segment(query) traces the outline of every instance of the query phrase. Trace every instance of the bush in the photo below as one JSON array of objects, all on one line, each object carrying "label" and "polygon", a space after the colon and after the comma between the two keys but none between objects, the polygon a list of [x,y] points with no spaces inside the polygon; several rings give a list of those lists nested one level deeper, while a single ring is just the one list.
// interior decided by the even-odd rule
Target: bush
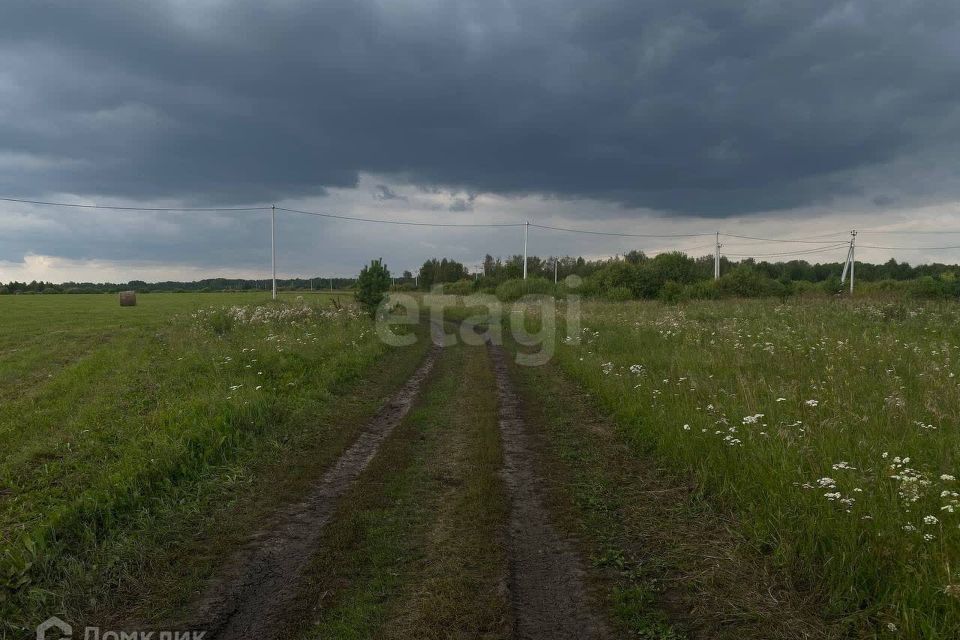
[{"label": "bush", "polygon": [[715,280],[706,280],[693,283],[684,287],[683,295],[683,299],[704,300],[715,300],[721,298],[721,292]]},{"label": "bush", "polygon": [[672,303],[676,303],[685,297],[686,292],[684,286],[677,282],[672,280],[668,280],[659,291],[659,297],[663,302]]},{"label": "bush", "polygon": [[787,288],[781,282],[772,279],[760,273],[747,265],[741,265],[721,277],[718,286],[723,294],[740,297],[763,297],[776,296],[783,297],[788,294]]},{"label": "bush", "polygon": [[835,275],[832,275],[818,285],[823,293],[832,295],[841,291],[846,285],[841,284],[839,276]]},{"label": "bush", "polygon": [[208,323],[211,330],[218,336],[222,336],[228,333],[233,329],[234,323],[234,318],[226,309],[219,309],[212,312],[208,318]]},{"label": "bush", "polygon": [[662,275],[655,266],[651,262],[647,262],[640,265],[637,269],[634,288],[634,294],[638,297],[650,299],[656,298],[665,281]]},{"label": "bush", "polygon": [[604,297],[609,300],[614,301],[627,301],[633,299],[633,295],[630,289],[624,286],[618,286],[606,290]]},{"label": "bush", "polygon": [[357,282],[357,289],[354,297],[371,318],[375,317],[379,307],[391,285],[391,277],[389,271],[380,259],[372,260],[369,266],[365,266],[361,272]]},{"label": "bush", "polygon": [[464,279],[456,282],[445,284],[443,289],[446,294],[463,296],[472,294],[474,291],[474,282],[468,279]]},{"label": "bush", "polygon": [[526,280],[518,279],[514,279],[508,280],[500,284],[496,289],[496,295],[501,301],[508,302],[517,300],[525,295],[536,294],[555,295],[555,288],[552,282],[544,278],[537,277],[533,277]]},{"label": "bush", "polygon": [[635,294],[637,287],[637,276],[639,267],[624,261],[612,261],[600,268],[595,274],[597,285],[601,295],[609,297],[612,290],[620,288],[625,288],[631,291],[631,297]]},{"label": "bush", "polygon": [[958,296],[958,288],[955,280],[948,281],[930,276],[924,276],[914,281],[909,282],[908,289],[910,295],[915,298],[936,299],[952,298]]},{"label": "bush", "polygon": [[819,290],[816,284],[812,282],[803,280],[794,281],[793,285],[794,295],[802,295],[819,292]]},{"label": "bush", "polygon": [[598,277],[596,273],[595,273],[583,279],[581,286],[577,288],[577,290],[572,292],[578,293],[583,296],[590,297],[601,296],[601,291]]}]

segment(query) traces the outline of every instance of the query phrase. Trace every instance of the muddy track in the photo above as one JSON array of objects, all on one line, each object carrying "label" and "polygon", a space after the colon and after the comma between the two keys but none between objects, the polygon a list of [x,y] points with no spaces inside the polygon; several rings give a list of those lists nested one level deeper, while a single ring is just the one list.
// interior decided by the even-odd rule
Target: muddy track
[{"label": "muddy track", "polygon": [[572,541],[564,537],[552,524],[550,514],[544,503],[544,491],[534,469],[534,455],[531,439],[520,413],[518,399],[510,379],[506,353],[502,347],[490,345],[490,350],[498,391],[498,417],[504,454],[503,478],[511,503],[508,531],[509,572],[508,583],[514,620],[514,637],[523,640],[552,640],[610,638],[611,634],[601,615],[592,610],[585,584],[585,571]]},{"label": "muddy track", "polygon": [[333,516],[338,502],[374,458],[381,445],[407,415],[438,358],[440,349],[435,340],[417,370],[366,425],[353,443],[325,473],[302,501],[283,510],[275,519],[276,525],[253,536],[252,541],[232,558],[210,584],[187,621],[177,626],[181,628],[206,631],[206,637],[221,640],[267,639],[276,637],[288,622],[288,610],[295,598],[303,570],[317,549],[323,528]]}]

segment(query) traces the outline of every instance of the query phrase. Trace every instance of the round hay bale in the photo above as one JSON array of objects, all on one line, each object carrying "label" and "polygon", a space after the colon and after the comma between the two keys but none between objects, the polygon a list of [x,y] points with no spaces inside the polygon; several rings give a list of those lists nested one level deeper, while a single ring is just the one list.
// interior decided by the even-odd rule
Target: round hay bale
[{"label": "round hay bale", "polygon": [[137,303],[136,298],[136,291],[124,291],[119,293],[120,302],[120,306],[125,307],[129,307],[136,306]]}]

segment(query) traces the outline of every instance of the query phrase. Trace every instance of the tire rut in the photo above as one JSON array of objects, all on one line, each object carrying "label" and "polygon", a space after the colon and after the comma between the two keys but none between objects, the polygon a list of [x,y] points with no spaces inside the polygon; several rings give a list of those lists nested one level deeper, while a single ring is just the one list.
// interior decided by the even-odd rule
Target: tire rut
[{"label": "tire rut", "polygon": [[206,637],[217,640],[269,639],[277,637],[288,623],[288,610],[295,599],[302,572],[317,549],[323,528],[334,515],[338,502],[374,458],[382,444],[407,415],[435,364],[440,351],[434,330],[434,342],[416,371],[365,426],[351,445],[324,474],[304,499],[278,513],[275,527],[256,533],[250,542],[232,558],[210,584],[195,606],[188,622],[177,627],[206,631]]},{"label": "tire rut", "polygon": [[562,535],[552,524],[549,509],[545,506],[542,483],[534,470],[534,454],[532,442],[520,413],[518,399],[510,379],[506,353],[501,346],[489,345],[496,380],[498,396],[498,417],[504,454],[502,474],[511,502],[508,532],[509,572],[508,583],[514,620],[514,637],[523,640],[603,639],[612,637],[604,618],[592,609],[585,583],[585,570],[572,541]]}]

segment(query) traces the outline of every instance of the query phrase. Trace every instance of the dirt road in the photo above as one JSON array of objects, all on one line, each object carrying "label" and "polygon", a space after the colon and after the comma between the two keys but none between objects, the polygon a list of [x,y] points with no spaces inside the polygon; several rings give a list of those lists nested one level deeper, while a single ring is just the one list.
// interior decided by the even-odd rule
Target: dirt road
[{"label": "dirt road", "polygon": [[[433,346],[417,369],[308,491],[306,499],[279,508],[270,522],[221,567],[178,628],[205,630],[208,639],[322,638],[465,638],[541,640],[601,639],[639,635],[654,638],[795,638],[834,637],[806,607],[805,600],[748,556],[734,554],[721,525],[687,507],[666,508],[648,497],[668,492],[683,501],[689,487],[651,473],[617,436],[554,369],[525,372],[511,366],[511,352],[501,347]],[[725,558],[703,561],[700,547],[676,545],[653,531],[663,526],[718,536],[710,541]],[[684,573],[691,567],[710,580],[692,580]],[[712,602],[713,610],[697,610],[697,602]],[[779,615],[767,606],[774,593]],[[697,555],[687,564],[674,560]]]}]

